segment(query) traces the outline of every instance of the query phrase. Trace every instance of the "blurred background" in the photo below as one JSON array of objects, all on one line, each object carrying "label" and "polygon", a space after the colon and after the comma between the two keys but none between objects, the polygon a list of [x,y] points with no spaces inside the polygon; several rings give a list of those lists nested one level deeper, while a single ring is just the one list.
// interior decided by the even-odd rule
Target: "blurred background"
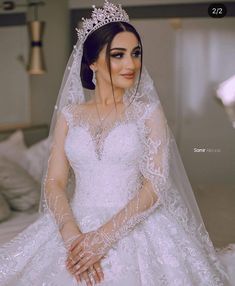
[{"label": "blurred background", "polygon": [[[220,84],[235,74],[235,1],[220,1],[227,9],[227,14],[221,18],[211,18],[207,12],[211,2],[192,0],[127,0],[117,1],[113,3],[121,3],[130,16],[132,22],[142,36],[144,51],[144,62],[154,80],[169,124],[175,137],[185,168],[192,186],[208,231],[215,245],[220,247],[235,241],[235,130],[221,101],[215,95]],[[7,241],[37,217],[36,213],[42,168],[41,163],[51,118],[66,64],[72,48],[76,41],[76,27],[83,16],[89,16],[91,5],[102,6],[104,1],[77,0],[19,1],[0,1],[0,158],[0,171],[11,177],[25,176],[27,183],[20,181],[22,186],[21,191],[22,199],[20,203],[14,199],[19,196],[19,181],[15,180],[10,186],[5,183],[0,174],[0,224],[1,242]],[[26,23],[35,21],[42,22],[40,27]],[[17,164],[13,167],[9,167],[12,162]],[[20,166],[24,170],[17,170]]]}]

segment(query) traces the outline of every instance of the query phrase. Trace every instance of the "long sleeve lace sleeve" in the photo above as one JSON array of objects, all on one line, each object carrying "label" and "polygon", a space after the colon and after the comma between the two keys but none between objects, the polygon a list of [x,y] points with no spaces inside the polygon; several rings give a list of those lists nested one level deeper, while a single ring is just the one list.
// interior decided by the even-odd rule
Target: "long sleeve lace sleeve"
[{"label": "long sleeve lace sleeve", "polygon": [[143,153],[140,157],[139,166],[140,176],[142,176],[142,182],[141,187],[131,200],[127,203],[125,207],[116,214],[105,224],[99,229],[101,235],[106,243],[106,246],[110,247],[135,227],[139,223],[147,218],[152,213],[153,213],[161,202],[161,193],[164,192],[167,186],[169,169],[168,166],[168,151],[169,137],[167,121],[165,117],[164,113],[160,104],[152,106],[142,121],[141,126],[144,135],[142,140],[143,146]]},{"label": "long sleeve lace sleeve", "polygon": [[62,236],[65,243],[68,244],[77,233],[78,235],[78,228],[71,208],[68,199],[66,192],[66,188],[68,180],[69,168],[69,163],[66,156],[64,149],[65,140],[68,129],[66,118],[63,112],[61,112],[58,117],[55,128],[54,133],[50,147],[50,153],[47,165],[47,172],[44,181],[44,195],[46,204],[48,209],[55,221]]}]

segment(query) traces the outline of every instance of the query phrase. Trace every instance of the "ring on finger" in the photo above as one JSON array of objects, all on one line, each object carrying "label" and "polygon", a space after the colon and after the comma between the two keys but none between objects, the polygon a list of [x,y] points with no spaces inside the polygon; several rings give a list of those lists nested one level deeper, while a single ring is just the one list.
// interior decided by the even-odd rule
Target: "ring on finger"
[{"label": "ring on finger", "polygon": [[79,258],[82,258],[83,257],[83,253],[81,252],[78,254]]}]

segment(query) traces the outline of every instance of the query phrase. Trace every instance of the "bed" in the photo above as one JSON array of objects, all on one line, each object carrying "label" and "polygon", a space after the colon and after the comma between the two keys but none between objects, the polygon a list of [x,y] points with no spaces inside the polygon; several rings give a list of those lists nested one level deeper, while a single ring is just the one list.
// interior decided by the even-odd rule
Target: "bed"
[{"label": "bed", "polygon": [[41,181],[43,165],[43,159],[44,151],[48,143],[48,138],[49,129],[47,125],[43,124],[43,125],[0,128],[0,245],[6,243],[38,218],[38,209],[41,187]]}]

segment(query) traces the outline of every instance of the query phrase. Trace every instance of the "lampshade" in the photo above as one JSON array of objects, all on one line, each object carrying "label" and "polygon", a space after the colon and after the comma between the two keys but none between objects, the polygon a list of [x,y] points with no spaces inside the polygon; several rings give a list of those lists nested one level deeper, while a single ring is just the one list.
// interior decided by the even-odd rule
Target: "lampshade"
[{"label": "lampshade", "polygon": [[42,41],[42,39],[45,27],[45,23],[46,22],[34,20],[36,21],[31,21],[27,23],[30,40],[31,43],[30,50],[29,62],[27,68],[28,73],[32,75],[40,75],[45,73],[46,72],[46,68],[44,58],[42,46],[43,46]]},{"label": "lampshade", "polygon": [[232,123],[233,128],[235,128],[235,74],[228,79],[220,84],[216,92],[217,92],[217,96],[223,105],[227,114],[229,118]]}]

